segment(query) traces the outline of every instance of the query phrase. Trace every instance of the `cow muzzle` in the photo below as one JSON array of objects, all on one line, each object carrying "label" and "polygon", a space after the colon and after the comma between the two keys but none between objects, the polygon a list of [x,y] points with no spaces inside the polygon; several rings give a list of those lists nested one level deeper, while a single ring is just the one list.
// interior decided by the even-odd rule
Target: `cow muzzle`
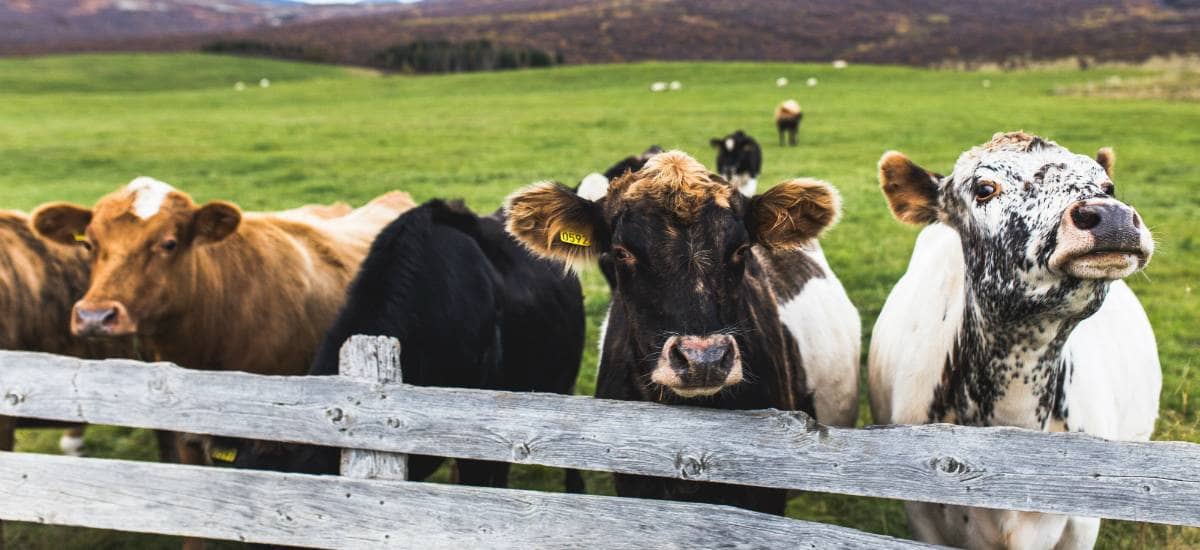
[{"label": "cow muzzle", "polygon": [[75,336],[86,337],[114,337],[134,335],[138,329],[124,305],[115,301],[85,301],[81,300],[74,305],[71,318],[71,331]]},{"label": "cow muzzle", "polygon": [[661,355],[651,376],[652,382],[666,387],[679,396],[686,398],[710,396],[742,381],[743,375],[740,354],[736,341],[732,336],[723,333],[704,336],[671,336],[664,344]]},{"label": "cow muzzle", "polygon": [[1092,199],[1075,203],[1064,212],[1058,231],[1056,248],[1050,259],[1050,268],[1075,278],[1110,280],[1123,278],[1145,267],[1153,253],[1154,245],[1152,236],[1136,211],[1131,207],[1113,199]]}]

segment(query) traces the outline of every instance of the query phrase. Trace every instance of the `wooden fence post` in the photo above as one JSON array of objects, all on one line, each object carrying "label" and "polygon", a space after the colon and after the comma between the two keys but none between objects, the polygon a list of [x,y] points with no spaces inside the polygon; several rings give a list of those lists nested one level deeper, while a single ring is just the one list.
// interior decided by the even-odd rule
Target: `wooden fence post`
[{"label": "wooden fence post", "polygon": [[[400,342],[392,337],[355,335],[346,341],[339,353],[339,372],[342,377],[373,382],[382,385],[401,383]],[[353,449],[342,449],[340,471],[342,476],[361,479],[405,480],[407,472],[407,455],[403,454]]]}]

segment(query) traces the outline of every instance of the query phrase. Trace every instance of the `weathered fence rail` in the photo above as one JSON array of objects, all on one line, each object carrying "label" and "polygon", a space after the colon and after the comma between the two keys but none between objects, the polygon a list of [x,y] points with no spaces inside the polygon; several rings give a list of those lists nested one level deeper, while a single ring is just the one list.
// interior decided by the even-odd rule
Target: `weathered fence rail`
[{"label": "weathered fence rail", "polygon": [[[823,428],[799,413],[772,411],[733,412],[551,395],[421,387],[365,380],[398,381],[397,353],[380,339],[355,337],[343,353],[343,373],[358,377],[275,377],[194,371],[168,365],[115,360],[96,362],[42,354],[0,352],[0,415],[128,426],[345,447],[344,465],[355,478],[401,479],[403,461],[388,453],[426,454],[848,494],[1200,526],[1200,444],[1111,442],[1077,434],[1050,434],[1003,428],[973,428],[944,425],[855,429]],[[250,476],[287,494],[282,479],[292,483],[385,483],[264,473],[176,470],[177,466],[141,465],[147,476]],[[491,490],[482,492],[495,501],[542,503],[595,511],[612,499]],[[0,477],[0,491],[21,496],[34,485]],[[393,497],[443,490],[392,482]],[[619,508],[664,506],[663,510],[687,505],[619,500],[610,504]],[[0,506],[0,518],[30,520],[7,504]],[[232,531],[175,533],[228,539]],[[450,488],[442,497],[450,500],[478,489]],[[508,522],[511,506],[490,519]],[[52,460],[4,456],[0,468],[14,460]],[[772,533],[788,531],[771,523],[761,526]],[[645,530],[654,521],[619,527]],[[587,515],[572,517],[581,521],[608,521]],[[634,521],[637,514],[622,512],[621,521]],[[296,495],[329,490],[310,487]],[[721,514],[745,514],[721,507]],[[808,523],[791,529],[818,529]],[[294,539],[273,541],[295,545]],[[429,522],[412,528],[433,528]]]}]

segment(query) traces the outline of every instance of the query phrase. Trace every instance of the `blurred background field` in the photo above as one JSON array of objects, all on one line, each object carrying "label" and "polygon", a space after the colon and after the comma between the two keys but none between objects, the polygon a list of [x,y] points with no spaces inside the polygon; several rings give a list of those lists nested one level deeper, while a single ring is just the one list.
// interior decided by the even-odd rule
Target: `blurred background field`
[{"label": "blurred background field", "polygon": [[[875,165],[882,152],[896,148],[930,169],[948,171],[959,153],[1003,130],[1025,129],[1089,156],[1104,145],[1116,148],[1118,197],[1140,209],[1160,246],[1149,268],[1129,281],[1144,303],[1157,334],[1164,371],[1162,410],[1156,438],[1200,442],[1200,378],[1198,320],[1200,316],[1200,202],[1192,192],[1200,182],[1200,106],[1193,95],[1168,92],[1163,79],[1197,80],[1189,62],[1093,66],[1084,72],[1074,63],[1030,67],[1024,70],[949,70],[857,65],[839,70],[827,64],[654,62],[436,76],[388,76],[370,70],[199,54],[97,54],[0,60],[0,207],[27,210],[52,199],[87,204],[141,174],[163,179],[192,194],[197,200],[230,199],[249,209],[278,209],[306,203],[344,200],[357,204],[392,188],[408,191],[417,199],[462,198],[479,213],[494,211],[508,193],[534,181],[553,179],[569,184],[653,143],[690,152],[710,167],[715,158],[707,140],[742,128],[764,144],[764,169],[760,187],[799,175],[827,179],[842,191],[846,215],[824,240],[827,256],[862,314],[865,339],[889,290],[904,270],[916,231],[893,221],[877,188]],[[900,536],[908,533],[898,502],[808,494],[793,498],[789,515]],[[16,524],[5,531],[12,548],[175,548],[178,542],[170,538]],[[1200,530],[1106,521],[1101,540],[1103,548],[1188,547],[1200,545]],[[122,428],[92,428],[86,440],[93,456],[151,460],[155,454],[150,433]],[[591,394],[595,380],[597,328],[609,297],[598,271],[584,272],[589,338],[578,393]],[[796,98],[806,110],[798,148],[777,147],[772,120],[773,107],[785,98]],[[561,490],[558,471],[519,466],[512,480],[513,487]],[[17,440],[20,451],[56,452],[57,431],[24,431]],[[608,475],[592,474],[588,479],[591,492],[612,493]],[[650,82],[680,80],[683,90],[651,94]],[[779,89],[776,78],[785,76],[794,84]],[[864,400],[860,423],[870,424]]]}]

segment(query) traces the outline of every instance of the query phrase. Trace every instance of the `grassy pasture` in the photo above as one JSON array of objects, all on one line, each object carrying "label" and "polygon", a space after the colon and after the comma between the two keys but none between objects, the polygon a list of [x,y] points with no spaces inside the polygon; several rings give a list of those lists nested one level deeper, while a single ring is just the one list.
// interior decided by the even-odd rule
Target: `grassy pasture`
[{"label": "grassy pasture", "polygon": [[[904,270],[916,231],[892,221],[875,180],[875,163],[884,150],[898,149],[932,170],[948,171],[958,154],[1001,130],[1024,129],[1055,140],[1081,154],[1110,144],[1116,148],[1118,197],[1137,207],[1156,235],[1160,247],[1147,271],[1130,279],[1154,323],[1165,372],[1158,438],[1200,442],[1200,419],[1194,399],[1200,396],[1200,338],[1196,330],[1200,309],[1200,203],[1190,191],[1200,180],[1200,104],[1151,98],[1082,97],[1054,92],[1119,76],[1124,80],[1154,78],[1154,71],[1134,68],[983,73],[858,66],[839,71],[823,65],[740,63],[659,63],[430,77],[383,77],[355,69],[196,55],[103,55],[0,60],[0,207],[27,210],[45,201],[64,200],[87,204],[139,175],[151,175],[191,192],[197,200],[232,199],[248,209],[273,209],[341,199],[357,204],[389,189],[403,189],[418,199],[459,196],[480,213],[497,208],[508,193],[533,181],[553,179],[571,183],[653,143],[691,152],[708,165],[714,160],[707,140],[742,127],[764,145],[764,185],[800,175],[830,180],[842,191],[846,215],[825,240],[826,253],[862,315],[866,338],[890,288]],[[790,515],[906,537],[903,512],[898,502],[802,494],[792,501]],[[5,531],[13,548],[175,548],[171,538],[15,524]],[[1106,521],[1101,547],[1200,546],[1200,531]],[[94,456],[153,459],[152,437],[142,430],[92,428],[87,441]],[[595,382],[596,330],[609,296],[598,272],[584,273],[590,336],[578,392],[591,393]],[[776,147],[771,113],[775,104],[788,97],[798,99],[807,111],[798,149]],[[559,473],[539,468],[516,468],[513,486],[558,491]],[[57,432],[27,430],[18,436],[19,451],[56,452]],[[649,93],[650,82],[681,80],[681,92]],[[607,475],[589,475],[590,489],[611,493]],[[794,83],[782,90],[773,83],[784,75]],[[819,79],[815,88],[802,85],[809,76]],[[235,81],[245,81],[247,90],[234,91]],[[269,88],[258,87],[260,77],[272,80]],[[864,397],[861,422],[869,423]]]}]

